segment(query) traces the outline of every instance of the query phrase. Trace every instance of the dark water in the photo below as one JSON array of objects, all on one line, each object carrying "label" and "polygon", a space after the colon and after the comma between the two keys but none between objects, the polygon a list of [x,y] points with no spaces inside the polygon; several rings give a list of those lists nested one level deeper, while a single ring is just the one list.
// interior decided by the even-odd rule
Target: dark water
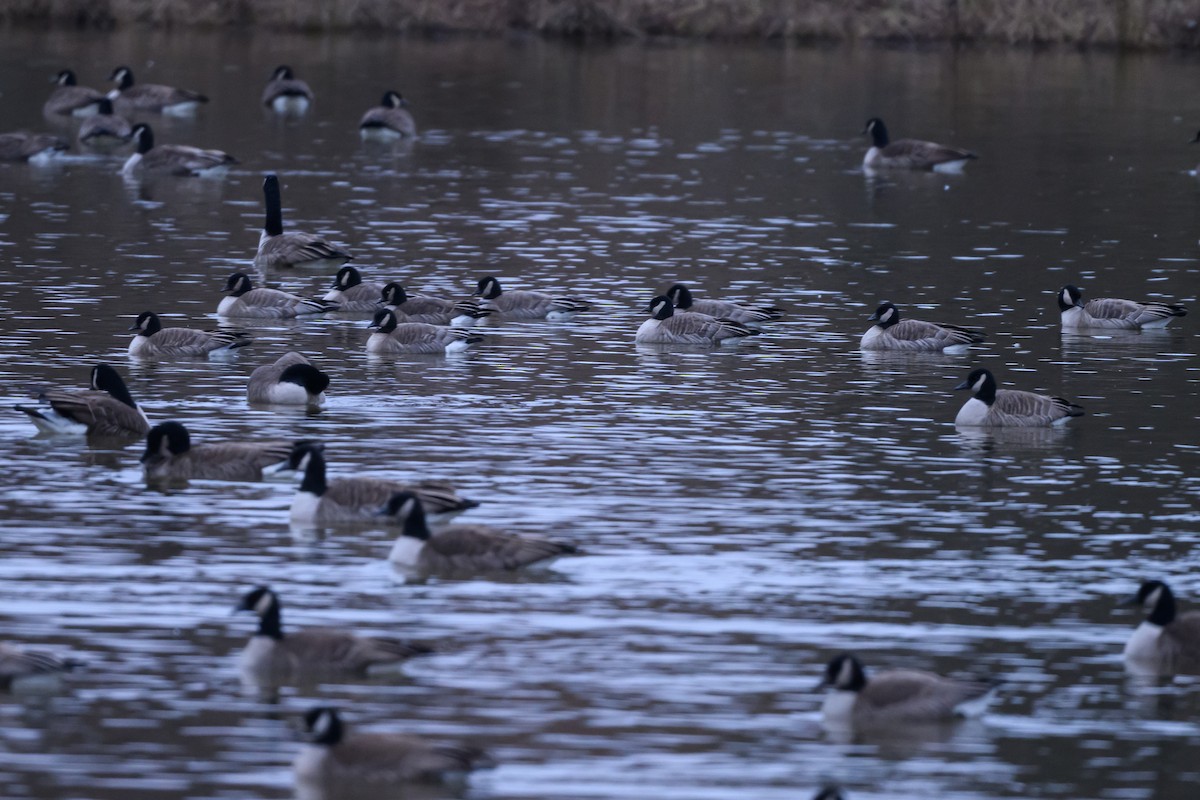
[{"label": "dark water", "polygon": [[[798,798],[836,780],[855,798],[1194,798],[1200,686],[1185,678],[1149,691],[1126,682],[1119,651],[1139,616],[1117,604],[1145,577],[1167,577],[1187,603],[1197,596],[1197,341],[1191,316],[1156,334],[1061,336],[1053,294],[1066,281],[1100,295],[1197,301],[1196,227],[1194,58],[669,45],[579,48],[533,41],[440,41],[216,35],[55,35],[0,33],[3,127],[40,129],[48,76],[69,65],[94,87],[120,62],[144,79],[199,88],[214,99],[194,120],[154,120],[160,140],[227,149],[243,162],[223,181],[123,181],[120,160],[73,153],[49,166],[0,165],[0,365],[10,406],[32,381],[81,386],[96,359],[116,364],[154,420],[182,419],[198,438],[309,437],[325,439],[335,472],[448,478],[484,504],[462,518],[575,540],[587,553],[522,578],[402,582],[385,560],[393,534],[382,529],[312,533],[288,529],[289,482],[204,483],[166,494],[143,486],[136,444],[118,451],[39,437],[19,413],[0,417],[2,637],[63,650],[90,662],[53,694],[0,697],[0,795],[13,798],[290,797],[296,714],[319,700],[341,705],[352,724],[486,743],[502,766],[471,779],[470,797]],[[596,309],[573,322],[494,325],[487,346],[462,357],[367,358],[365,319],[253,324],[256,343],[228,361],[137,363],[124,355],[132,316],[155,309],[175,324],[209,327],[227,274],[250,265],[261,224],[261,175],[282,174],[286,224],[344,241],[368,279],[398,279],[416,290],[462,295],[483,275],[592,300]],[[228,613],[246,587],[269,581],[283,597],[286,621],[427,638],[442,649],[396,678],[283,687],[275,699],[240,683],[235,659],[254,622]],[[941,735],[835,737],[821,728],[814,685],[827,658],[849,648],[869,664],[998,677],[1006,687],[984,720]],[[632,341],[647,299],[680,278],[710,296],[770,299],[789,313],[762,336],[721,352],[641,350]],[[955,431],[956,383],[981,364],[1007,384],[1071,397],[1089,412],[1066,430],[981,435]],[[967,355],[881,358],[856,351],[867,317],[882,298],[920,317],[984,326],[990,340]],[[933,138],[979,151],[966,176],[862,175],[863,120],[883,115],[895,134]],[[328,407],[318,414],[247,408],[243,389],[250,370],[292,348],[309,354],[334,377]],[[414,146],[363,146],[356,120],[389,87],[405,93],[422,134]],[[261,86],[276,63],[291,63],[318,95],[305,118],[278,120],[257,107]],[[270,279],[304,295],[325,291],[333,276],[299,270]]]}]

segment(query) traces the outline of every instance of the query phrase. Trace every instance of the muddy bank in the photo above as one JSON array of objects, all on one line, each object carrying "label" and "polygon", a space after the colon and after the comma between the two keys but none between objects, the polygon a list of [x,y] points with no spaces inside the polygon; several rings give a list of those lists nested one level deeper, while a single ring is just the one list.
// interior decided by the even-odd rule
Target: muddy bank
[{"label": "muddy bank", "polygon": [[0,20],[9,24],[108,28],[141,25],[161,27],[264,25],[277,29],[305,31],[378,30],[382,31],[496,33],[520,29],[554,36],[619,37],[667,36],[843,42],[852,41],[989,42],[1016,44],[1061,44],[1148,49],[1200,46],[1200,0],[208,0],[0,0]]}]

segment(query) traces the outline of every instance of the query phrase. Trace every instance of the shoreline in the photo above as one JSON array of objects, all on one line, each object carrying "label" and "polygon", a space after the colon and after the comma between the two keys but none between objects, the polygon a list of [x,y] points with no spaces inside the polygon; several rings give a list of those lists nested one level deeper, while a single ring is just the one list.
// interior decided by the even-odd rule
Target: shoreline
[{"label": "shoreline", "polygon": [[548,37],[599,40],[670,38],[733,41],[776,41],[803,44],[886,43],[1037,46],[1062,45],[1084,48],[1159,50],[1200,48],[1200,0],[841,0],[216,0],[204,3],[179,0],[0,0],[0,23],[9,27],[99,30],[134,28],[183,29],[261,28],[277,32],[321,33],[340,32],[494,35],[529,33]]}]

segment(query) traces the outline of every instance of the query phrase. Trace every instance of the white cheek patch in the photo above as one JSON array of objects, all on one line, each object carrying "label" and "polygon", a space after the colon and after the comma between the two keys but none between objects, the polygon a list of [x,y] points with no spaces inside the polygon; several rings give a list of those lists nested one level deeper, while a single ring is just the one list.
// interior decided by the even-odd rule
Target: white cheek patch
[{"label": "white cheek patch", "polygon": [[986,377],[980,377],[972,386],[972,391],[976,393],[980,392],[982,389],[986,380]]},{"label": "white cheek patch", "polygon": [[302,457],[297,465],[297,471],[306,471],[307,468],[311,460],[312,456],[311,452],[306,452]]},{"label": "white cheek patch", "polygon": [[1157,606],[1159,600],[1162,593],[1162,588],[1160,587],[1154,590],[1150,595],[1148,595],[1144,604],[1145,605],[1152,608]]},{"label": "white cheek patch", "polygon": [[895,313],[894,309],[889,309],[881,316],[880,320],[884,322],[889,321],[893,317]]},{"label": "white cheek patch", "polygon": [[320,738],[326,735],[332,727],[333,721],[332,715],[328,712],[322,712],[317,716],[312,725],[311,730],[316,738]]},{"label": "white cheek patch", "polygon": [[837,677],[836,686],[840,687],[851,685],[853,678],[853,668],[852,663],[849,659],[845,659],[842,664]]},{"label": "white cheek patch", "polygon": [[274,595],[270,592],[265,592],[255,605],[254,609],[255,613],[261,616],[265,615],[270,608],[274,600]]}]

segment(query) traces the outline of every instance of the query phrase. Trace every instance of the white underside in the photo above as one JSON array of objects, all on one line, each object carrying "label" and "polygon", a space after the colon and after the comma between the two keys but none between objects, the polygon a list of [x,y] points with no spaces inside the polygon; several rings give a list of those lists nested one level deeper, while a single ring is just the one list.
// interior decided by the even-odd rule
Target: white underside
[{"label": "white underside", "polygon": [[59,159],[62,152],[52,149],[46,149],[28,158],[27,163],[35,165],[43,165],[48,164]]},{"label": "white underside", "polygon": [[462,315],[454,317],[450,320],[449,325],[452,327],[473,327],[478,322],[477,318],[467,315]]},{"label": "white underside", "polygon": [[320,503],[320,497],[307,491],[298,491],[293,498],[290,510],[290,520],[297,522],[312,522],[316,520]]},{"label": "white underside", "polygon": [[933,167],[934,172],[945,174],[962,174],[969,159],[960,159],[958,160],[943,162],[938,164]]},{"label": "white underside", "polygon": [[573,319],[578,312],[572,311],[552,310],[546,314],[546,320],[566,320]]},{"label": "white underside", "polygon": [[401,535],[397,539],[392,548],[388,558],[393,563],[405,567],[412,567],[416,566],[421,553],[425,545],[424,541],[405,535]]},{"label": "white underside", "polygon": [[326,399],[324,392],[313,398],[303,386],[288,382],[274,384],[269,391],[269,403],[284,405],[323,405]]},{"label": "white underside", "polygon": [[87,426],[57,413],[50,406],[39,406],[38,411],[44,416],[40,417],[29,415],[30,421],[43,433],[62,435],[62,434],[77,435],[86,434]]},{"label": "white underside", "polygon": [[462,339],[456,339],[445,347],[446,353],[453,353],[466,351],[475,343]]},{"label": "white underside", "polygon": [[122,168],[121,173],[127,175],[132,173],[140,164],[143,158],[142,153],[135,152],[127,159]]},{"label": "white underside", "polygon": [[275,112],[283,114],[300,114],[307,111],[310,104],[308,98],[301,95],[281,95],[276,97],[272,100],[271,107]]},{"label": "white underside", "polygon": [[71,116],[78,118],[84,118],[94,116],[99,113],[99,109],[98,104],[93,102],[81,107],[75,109],[71,112]]},{"label": "white underside", "polygon": [[363,140],[394,142],[400,139],[404,138],[404,134],[389,128],[383,127],[365,127],[360,129],[360,135]]},{"label": "white underside", "polygon": [[195,115],[201,103],[194,101],[189,101],[172,105],[164,106],[161,111],[162,115],[183,117]]}]

